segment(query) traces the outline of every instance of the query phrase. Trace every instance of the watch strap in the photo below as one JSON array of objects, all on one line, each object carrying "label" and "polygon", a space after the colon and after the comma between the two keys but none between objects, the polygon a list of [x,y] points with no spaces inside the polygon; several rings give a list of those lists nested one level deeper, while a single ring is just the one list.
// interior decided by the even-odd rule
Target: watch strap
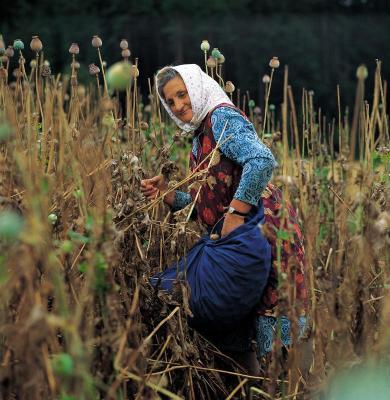
[{"label": "watch strap", "polygon": [[231,207],[229,207],[227,212],[230,214],[234,214],[242,217],[247,217],[248,215],[248,213],[244,213],[240,212],[233,207],[229,206]]}]

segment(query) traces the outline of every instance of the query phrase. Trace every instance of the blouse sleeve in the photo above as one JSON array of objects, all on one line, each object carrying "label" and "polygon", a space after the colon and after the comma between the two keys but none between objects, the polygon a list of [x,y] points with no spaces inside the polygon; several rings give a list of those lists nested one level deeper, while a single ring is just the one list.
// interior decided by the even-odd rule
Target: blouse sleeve
[{"label": "blouse sleeve", "polygon": [[[262,192],[271,178],[273,170],[278,165],[270,149],[263,144],[259,138],[252,124],[248,121],[236,110],[229,107],[220,107],[213,111],[211,118],[212,129],[216,143],[223,132],[223,136],[220,142],[220,148],[223,154],[238,164],[243,168],[240,182],[235,194],[234,198],[253,205],[257,205]],[[225,123],[226,127],[224,132]]]},{"label": "blouse sleeve", "polygon": [[182,191],[176,190],[174,199],[173,203],[171,207],[174,212],[184,208],[193,201],[190,194]]}]

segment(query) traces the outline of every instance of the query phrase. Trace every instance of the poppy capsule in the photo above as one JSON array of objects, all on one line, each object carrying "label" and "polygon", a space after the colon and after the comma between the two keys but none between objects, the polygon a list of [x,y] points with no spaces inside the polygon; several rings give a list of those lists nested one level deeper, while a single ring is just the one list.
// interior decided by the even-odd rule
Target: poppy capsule
[{"label": "poppy capsule", "polygon": [[278,57],[273,57],[270,61],[269,66],[274,69],[278,68],[280,65],[280,60],[279,62]]},{"label": "poppy capsule", "polygon": [[102,41],[99,36],[95,35],[94,35],[92,39],[92,46],[96,48],[98,48],[102,46]]},{"label": "poppy capsule", "polygon": [[31,39],[30,46],[31,50],[38,53],[39,52],[43,49],[43,45],[41,41],[38,36],[32,36],[32,41]]}]

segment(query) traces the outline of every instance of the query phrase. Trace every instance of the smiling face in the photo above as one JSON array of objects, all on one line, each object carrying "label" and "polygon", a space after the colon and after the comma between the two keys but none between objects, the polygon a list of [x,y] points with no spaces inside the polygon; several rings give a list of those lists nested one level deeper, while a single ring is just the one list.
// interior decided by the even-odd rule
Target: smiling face
[{"label": "smiling face", "polygon": [[186,87],[181,77],[176,76],[176,77],[168,81],[165,85],[163,89],[164,98],[170,109],[175,116],[180,120],[185,123],[189,123],[193,117],[193,113],[190,98]]}]

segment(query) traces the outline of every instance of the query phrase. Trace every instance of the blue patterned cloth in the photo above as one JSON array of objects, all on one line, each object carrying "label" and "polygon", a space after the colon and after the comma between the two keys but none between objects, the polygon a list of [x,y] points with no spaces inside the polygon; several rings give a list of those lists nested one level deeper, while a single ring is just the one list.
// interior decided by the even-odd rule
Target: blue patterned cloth
[{"label": "blue patterned cloth", "polygon": [[192,202],[192,199],[190,194],[182,191],[176,190],[175,193],[174,201],[171,207],[173,211],[177,211],[184,208],[185,207]]},{"label": "blue patterned cloth", "polygon": [[[256,331],[257,353],[258,357],[261,357],[272,351],[272,348],[274,337],[280,336],[281,341],[284,346],[288,346],[292,344],[291,333],[291,323],[289,319],[284,316],[276,318],[272,316],[258,316],[256,319]],[[306,317],[302,316],[298,320],[298,339],[302,338],[305,332],[307,325],[307,321]]]},{"label": "blue patterned cloth", "polygon": [[[257,205],[262,192],[270,180],[273,170],[277,165],[276,161],[270,149],[261,142],[253,125],[240,114],[237,110],[230,107],[218,107],[213,112],[211,116],[212,132],[217,143],[227,122],[223,138],[221,139],[220,148],[224,155],[238,164],[243,167],[240,183],[234,196],[234,198],[253,205]],[[174,202],[172,207],[175,211],[183,208],[192,201],[191,196],[187,193],[180,191],[176,191]],[[194,136],[192,146],[192,152],[196,156],[200,144],[198,136]]]}]

